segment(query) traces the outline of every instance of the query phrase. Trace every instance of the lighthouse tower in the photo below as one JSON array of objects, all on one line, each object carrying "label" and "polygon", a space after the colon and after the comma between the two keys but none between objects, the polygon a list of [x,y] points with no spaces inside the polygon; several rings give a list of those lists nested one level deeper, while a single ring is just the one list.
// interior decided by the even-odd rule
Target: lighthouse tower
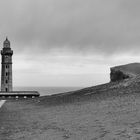
[{"label": "lighthouse tower", "polygon": [[13,89],[12,84],[12,58],[13,52],[10,47],[10,42],[7,38],[6,36],[6,39],[3,43],[3,49],[1,50],[2,60],[1,66],[2,64],[1,71],[1,91],[5,92],[9,92],[12,91],[12,87]]}]

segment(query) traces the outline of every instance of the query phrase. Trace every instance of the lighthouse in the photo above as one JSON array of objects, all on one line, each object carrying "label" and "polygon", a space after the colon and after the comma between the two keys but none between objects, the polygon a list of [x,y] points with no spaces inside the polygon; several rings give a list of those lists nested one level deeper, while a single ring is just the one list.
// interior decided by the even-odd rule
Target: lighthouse
[{"label": "lighthouse", "polygon": [[2,60],[1,65],[1,91],[4,92],[11,92],[13,90],[12,83],[12,60],[13,50],[11,50],[10,46],[10,42],[6,36],[6,39],[3,43],[3,49],[1,51]]},{"label": "lighthouse", "polygon": [[1,64],[1,84],[0,99],[16,99],[20,98],[22,99],[39,97],[41,95],[37,92],[39,91],[13,91],[12,78],[12,59],[13,51],[10,46],[10,42],[6,36],[6,40],[3,43],[3,47],[1,51],[1,57],[2,55]]}]

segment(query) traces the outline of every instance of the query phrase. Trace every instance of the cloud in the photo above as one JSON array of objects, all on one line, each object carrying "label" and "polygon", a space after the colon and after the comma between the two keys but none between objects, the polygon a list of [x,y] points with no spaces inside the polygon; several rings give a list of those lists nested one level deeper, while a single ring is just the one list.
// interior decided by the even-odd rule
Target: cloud
[{"label": "cloud", "polygon": [[16,0],[12,1],[4,0],[0,0],[0,15],[1,19],[0,28],[2,36],[8,35],[11,39],[15,47],[19,50],[27,49],[30,51],[35,48],[38,52],[47,52],[51,50],[59,49],[63,49],[74,52],[78,53],[83,52],[98,53],[107,54],[130,51],[136,50],[136,53],[139,49],[140,41],[140,20],[139,15],[140,11],[139,6],[140,2],[137,0],[108,0],[104,1],[100,0],[60,0],[59,1],[55,0],[29,0]]},{"label": "cloud", "polygon": [[140,10],[139,6],[140,2],[139,0],[76,0],[11,0],[13,1],[5,0],[0,0],[0,39],[1,45],[7,35],[11,43],[11,47],[14,51],[13,60],[13,73],[15,85],[36,85],[71,85],[92,85],[92,79],[96,84],[105,81],[109,81],[109,71],[109,67],[132,62],[137,62],[140,60],[139,56],[140,48],[140,20],[139,16]]}]

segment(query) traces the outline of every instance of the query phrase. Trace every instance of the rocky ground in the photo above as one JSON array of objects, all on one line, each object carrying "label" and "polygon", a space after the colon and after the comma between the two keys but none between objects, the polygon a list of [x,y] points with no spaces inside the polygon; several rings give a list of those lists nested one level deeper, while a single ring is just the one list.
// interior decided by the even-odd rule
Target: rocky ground
[{"label": "rocky ground", "polygon": [[140,76],[138,75],[135,77],[127,78],[123,80],[109,83],[99,86],[91,87],[76,91],[51,96],[41,97],[37,99],[31,100],[9,100],[4,104],[0,110],[0,140],[67,140],[65,139],[72,140],[140,140]]}]

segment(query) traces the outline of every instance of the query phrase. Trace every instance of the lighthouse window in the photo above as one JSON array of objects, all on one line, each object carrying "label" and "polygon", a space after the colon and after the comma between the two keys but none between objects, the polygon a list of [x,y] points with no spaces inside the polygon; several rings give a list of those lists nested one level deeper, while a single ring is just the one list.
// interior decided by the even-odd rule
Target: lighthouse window
[{"label": "lighthouse window", "polygon": [[7,68],[10,66],[6,65],[6,69]]},{"label": "lighthouse window", "polygon": [[6,83],[8,83],[8,80],[6,80]]},{"label": "lighthouse window", "polygon": [[7,71],[6,73],[6,77],[8,75]]}]

